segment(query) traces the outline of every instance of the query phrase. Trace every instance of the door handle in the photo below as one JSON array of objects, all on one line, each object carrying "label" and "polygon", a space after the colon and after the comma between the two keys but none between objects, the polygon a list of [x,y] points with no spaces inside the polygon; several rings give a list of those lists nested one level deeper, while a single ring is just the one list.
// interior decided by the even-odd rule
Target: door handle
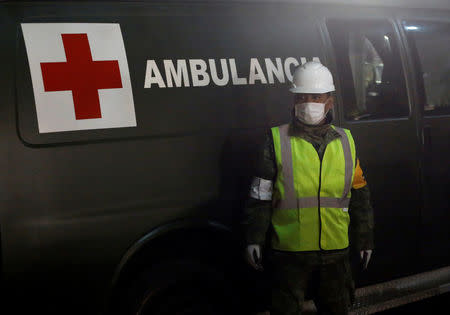
[{"label": "door handle", "polygon": [[424,125],[423,130],[423,138],[424,148],[427,150],[431,150],[432,141],[431,140],[431,126],[429,125]]}]

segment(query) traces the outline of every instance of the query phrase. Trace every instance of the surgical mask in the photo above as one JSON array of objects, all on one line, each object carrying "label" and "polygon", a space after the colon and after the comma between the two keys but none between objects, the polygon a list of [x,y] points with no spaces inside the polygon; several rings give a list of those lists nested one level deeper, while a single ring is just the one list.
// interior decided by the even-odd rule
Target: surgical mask
[{"label": "surgical mask", "polygon": [[295,115],[298,120],[306,124],[311,125],[316,125],[320,123],[325,117],[327,113],[325,111],[325,103],[305,102],[306,103],[295,104]]}]

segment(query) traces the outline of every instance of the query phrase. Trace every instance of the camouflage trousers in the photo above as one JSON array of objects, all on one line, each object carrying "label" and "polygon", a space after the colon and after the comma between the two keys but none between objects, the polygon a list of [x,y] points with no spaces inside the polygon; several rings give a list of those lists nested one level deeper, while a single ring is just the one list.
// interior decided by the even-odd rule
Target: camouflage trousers
[{"label": "camouflage trousers", "polygon": [[330,254],[326,253],[291,253],[287,252],[271,251],[270,255],[271,293],[271,315],[297,315],[301,313],[306,291],[310,294],[317,308],[319,314],[330,314],[343,315],[348,314],[348,309],[354,294],[354,287],[352,279],[348,255],[347,251]]}]

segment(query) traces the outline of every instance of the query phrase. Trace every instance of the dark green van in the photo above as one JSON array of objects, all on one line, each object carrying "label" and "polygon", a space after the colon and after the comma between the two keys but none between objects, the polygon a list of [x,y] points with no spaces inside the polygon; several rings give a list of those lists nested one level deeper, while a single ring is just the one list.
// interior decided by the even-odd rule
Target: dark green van
[{"label": "dark green van", "polygon": [[262,311],[266,302],[263,276],[253,274],[243,261],[239,219],[247,194],[259,147],[267,128],[289,122],[292,101],[288,88],[295,67],[309,60],[319,60],[332,71],[337,88],[334,124],[351,129],[371,192],[375,216],[375,249],[369,270],[362,272],[356,263],[357,300],[352,309],[372,312],[449,291],[450,276],[450,3],[444,1],[108,1],[0,1],[0,212],[2,305],[18,314],[32,312],[92,314],[248,314],[254,309]]}]

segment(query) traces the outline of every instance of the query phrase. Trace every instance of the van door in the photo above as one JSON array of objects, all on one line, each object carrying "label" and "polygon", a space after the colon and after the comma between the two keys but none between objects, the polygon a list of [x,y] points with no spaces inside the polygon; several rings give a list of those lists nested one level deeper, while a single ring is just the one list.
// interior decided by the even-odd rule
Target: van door
[{"label": "van door", "polygon": [[375,218],[375,249],[371,271],[358,279],[363,281],[378,282],[416,272],[418,268],[414,263],[417,256],[418,228],[421,199],[419,192],[419,148],[415,117],[408,98],[404,73],[398,41],[398,34],[393,24],[386,19],[370,20],[328,19],[327,24],[337,69],[338,97],[337,109],[343,127],[350,129],[355,139],[358,155],[371,192]]},{"label": "van door", "polygon": [[412,62],[415,66],[417,99],[423,122],[421,129],[423,140],[424,163],[423,172],[424,180],[425,208],[422,216],[421,249],[425,259],[426,267],[435,268],[450,264],[450,231],[448,227],[450,220],[450,54],[450,22],[446,21],[426,21],[408,20],[401,23],[406,33]]}]

